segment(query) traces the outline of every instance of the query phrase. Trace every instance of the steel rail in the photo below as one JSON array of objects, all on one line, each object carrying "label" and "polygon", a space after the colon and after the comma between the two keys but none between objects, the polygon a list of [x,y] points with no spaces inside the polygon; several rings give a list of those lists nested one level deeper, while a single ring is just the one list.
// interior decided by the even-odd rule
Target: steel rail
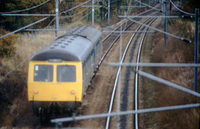
[{"label": "steel rail", "polygon": [[[101,64],[108,53],[110,49],[111,47],[112,49],[112,45],[113,46],[115,42],[113,42],[106,51],[103,55],[98,65],[100,65]],[[109,33],[102,41],[103,42],[111,35],[116,32],[116,30],[120,28],[121,26],[121,24],[118,26]],[[153,10],[151,9],[149,10],[147,10],[137,15],[138,16],[142,15],[148,12],[149,11]],[[130,20],[128,20],[124,23],[122,24],[128,24],[126,23]],[[123,33],[126,31],[121,32]],[[119,38],[118,36],[116,39]],[[130,25],[127,27],[128,28]],[[121,20],[121,22],[122,22],[122,21]],[[133,23],[134,23],[134,22],[133,21]],[[119,36],[120,36],[120,35],[119,34]]]},{"label": "steel rail", "polygon": [[[119,67],[118,70],[115,80],[114,86],[113,87],[113,91],[111,97],[109,109],[108,114],[110,114],[112,109],[113,103],[114,98],[116,89],[119,76],[121,69],[121,67]],[[108,129],[109,127],[110,118],[108,115],[106,123],[106,128],[104,129]],[[120,63],[122,63],[123,59],[124,61],[125,54],[123,54],[122,58]],[[130,43],[132,40],[129,40],[129,44],[128,42],[129,45],[126,45],[129,46],[130,44]],[[126,51],[128,47],[127,47],[126,47],[125,51]],[[135,35],[135,34],[136,33],[132,34]],[[132,35],[131,39],[133,37]]]},{"label": "steel rail", "polygon": [[[113,106],[112,102],[113,104],[113,98],[114,100],[115,93],[117,82],[116,80],[118,80],[119,74],[121,70],[121,67],[119,67],[116,78],[114,85],[112,94],[110,102],[111,103],[109,109],[109,113],[110,113],[112,109],[112,104]],[[108,129],[109,125],[110,117],[108,117],[107,120],[106,125],[106,129]],[[149,10],[148,10],[139,14],[140,15],[142,15],[148,12],[149,11],[153,10],[151,9]],[[147,18],[146,22],[148,20]],[[112,33],[111,31],[110,35]],[[136,33],[132,34],[135,35],[135,34]],[[125,56],[124,54],[123,56]],[[127,23],[127,22],[126,21],[126,23]],[[140,24],[140,26],[141,26],[141,25]],[[115,30],[116,30],[116,29],[115,28]],[[114,32],[114,31],[113,30],[113,32]],[[133,35],[133,37],[134,37],[134,36]],[[106,55],[106,54],[105,53],[105,55]],[[104,56],[103,57],[104,59]],[[122,58],[123,60],[123,57]],[[102,60],[101,61],[102,63]]]},{"label": "steel rail", "polygon": [[[121,66],[119,66],[115,80],[114,86],[113,87],[113,91],[111,97],[109,109],[108,114],[110,114],[112,109],[113,103],[114,98],[117,85],[119,76],[121,70]],[[124,51],[123,55],[121,59],[120,64],[124,61],[127,51],[132,41],[132,40],[136,34],[135,32],[131,37]],[[106,128],[104,129],[108,129],[109,127],[110,117],[108,116],[106,123]],[[143,26],[141,25],[140,24],[136,30],[137,31]],[[145,20],[145,23],[147,20],[149,19]]]},{"label": "steel rail", "polygon": [[119,26],[112,31],[110,31],[110,33],[101,41],[103,42],[114,32],[122,25],[120,23],[120,26]]},{"label": "steel rail", "polygon": [[[106,36],[102,41],[103,42],[114,32],[120,27],[121,27],[121,24],[117,27]],[[149,11],[153,10],[151,9],[146,11],[145,11],[137,15],[138,16],[140,16],[148,12]],[[127,20],[126,22],[128,22]],[[122,21],[121,20],[121,22],[122,22]]]},{"label": "steel rail", "polygon": [[[114,44],[110,45],[110,46],[107,50],[107,51],[104,55],[99,63],[99,65],[100,65],[107,54],[107,53],[109,50],[113,45]],[[118,26],[118,28],[117,28],[108,35],[102,40],[102,42],[106,40],[112,33],[113,32],[119,28],[120,27],[122,26]],[[149,10],[146,11],[139,14],[140,15],[141,15],[149,11]],[[52,123],[54,123],[54,121],[55,120],[51,120]],[[63,122],[59,122],[57,123],[62,123]],[[130,21],[125,21],[128,22]],[[134,23],[133,21],[132,24]],[[118,38],[117,37],[117,39],[118,39]],[[75,117],[74,116],[74,118],[75,118]],[[56,123],[58,122],[55,122]]]},{"label": "steel rail", "polygon": [[[100,65],[103,61],[106,56],[112,47],[115,43],[115,41],[119,38],[121,34],[119,34],[111,44],[102,57],[98,65]],[[126,23],[121,24],[118,26],[105,37],[102,41],[103,42],[111,35],[114,33],[115,33],[115,31],[125,24],[127,24],[128,20],[125,22]],[[128,28],[130,25],[127,27]],[[122,23],[122,21],[120,22]]]},{"label": "steel rail", "polygon": [[[138,109],[138,73],[136,72],[135,75],[135,111],[139,110]],[[139,61],[140,63],[140,57],[142,48],[144,41],[144,39],[146,35],[146,33],[144,33],[142,37],[138,51],[137,57],[136,61],[138,65]],[[139,114],[135,113],[135,129],[138,129],[138,115]],[[149,24],[150,25],[157,19],[155,18],[153,19],[152,20]],[[136,67],[136,71],[138,71],[139,70],[139,66],[137,65]],[[150,28],[146,28],[145,31],[146,31]]]}]

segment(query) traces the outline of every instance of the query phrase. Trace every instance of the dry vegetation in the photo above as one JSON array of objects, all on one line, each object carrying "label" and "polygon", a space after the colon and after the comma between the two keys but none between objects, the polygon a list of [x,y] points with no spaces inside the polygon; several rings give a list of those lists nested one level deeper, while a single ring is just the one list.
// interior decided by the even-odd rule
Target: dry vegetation
[{"label": "dry vegetation", "polygon": [[[17,117],[23,114],[30,106],[27,100],[26,85],[27,79],[28,61],[31,56],[46,46],[50,43],[56,38],[54,32],[47,32],[43,33],[28,33],[21,35],[18,39],[15,44],[15,55],[8,58],[1,58],[0,66],[5,66],[1,70],[1,77],[2,77],[21,62],[26,60],[26,63],[24,63],[11,74],[2,81],[0,83],[0,91],[1,104],[0,113],[1,114],[0,121],[0,127],[5,126],[13,126]],[[184,43],[179,40],[169,37],[166,47],[164,44],[163,35],[158,32],[154,37],[151,62],[174,63],[189,63],[193,62],[193,45],[189,45]],[[145,116],[144,124],[148,124],[143,127],[148,128],[174,128],[197,129],[199,126],[199,109],[184,109],[184,110],[161,112],[154,115]],[[142,92],[147,95],[144,98],[145,103],[149,103],[144,108],[156,106],[158,107],[185,104],[194,103],[199,102],[199,99],[187,94],[160,84],[147,80],[143,80],[147,84],[153,84],[153,86],[147,85],[146,89],[144,88]],[[193,68],[157,68],[149,71],[153,72],[157,76],[193,90]],[[169,31],[176,35],[180,35],[187,38],[192,39],[194,30],[193,25],[189,22],[177,21],[179,22],[170,21],[171,26],[169,26]],[[71,27],[84,24],[80,23]],[[96,29],[101,29],[97,24]],[[61,36],[64,33],[60,33]],[[200,86],[200,81],[198,83]],[[174,24],[176,27],[175,29]],[[178,32],[180,33],[173,33]]]},{"label": "dry vegetation", "polygon": [[[27,96],[26,87],[27,78],[28,62],[32,55],[39,51],[39,50],[43,48],[53,41],[56,37],[55,37],[53,32],[47,32],[49,33],[38,34],[40,33],[34,34],[27,33],[18,37],[14,45],[15,50],[14,48],[13,54],[15,56],[10,56],[9,58],[5,56],[1,58],[1,67],[4,69],[1,69],[1,77],[4,78],[0,83],[1,87],[1,97],[1,108],[0,115],[1,113],[0,122],[0,126],[13,126],[14,123],[16,118],[23,114],[25,111],[30,105],[27,100]],[[12,73],[5,77],[6,74],[10,71],[15,68],[16,66],[16,68]]]},{"label": "dry vegetation", "polygon": [[[17,117],[24,114],[24,113],[27,109],[31,107],[31,106],[27,99],[27,84],[28,66],[28,62],[33,55],[48,45],[56,39],[55,34],[55,32],[43,32],[41,33],[37,32],[35,33],[24,33],[20,35],[13,35],[6,38],[8,41],[6,42],[11,42],[9,54],[11,56],[4,56],[0,57],[0,64],[1,68],[0,72],[1,76],[0,89],[0,100],[1,98],[0,104],[1,108],[0,109],[0,127],[5,126],[10,127],[14,126]],[[81,22],[74,24],[71,26],[62,26],[62,28],[67,28],[67,30],[69,30],[74,27],[82,25],[88,25],[84,22]],[[15,67],[17,68],[12,72],[12,73],[5,77],[5,75]],[[60,36],[67,32],[66,31],[62,31],[58,33]],[[95,25],[95,28],[100,29],[99,25]]]},{"label": "dry vegetation", "polygon": [[[167,45],[164,44],[163,34],[157,33],[154,40],[152,52],[152,62],[171,63],[192,63],[194,58],[193,53],[194,48],[192,44],[187,44],[176,39],[169,37],[168,36]],[[186,109],[173,111],[169,111],[157,113],[155,117],[158,123],[158,128],[175,129],[179,129],[177,128],[186,129],[199,129],[199,114],[200,112],[198,108],[194,108],[192,109]],[[158,83],[153,83],[156,87],[156,95],[155,100],[156,98],[155,106],[159,107],[168,106],[187,104],[200,102],[199,99],[188,94]],[[194,88],[194,68],[156,68],[152,71],[156,74],[155,75],[159,77],[169,81],[180,85],[193,90]],[[193,29],[194,23],[192,26],[191,22],[184,22],[179,19],[176,23],[174,22],[170,27],[169,25],[168,31],[176,35],[187,37],[191,39],[193,37],[194,27]],[[198,84],[200,86],[200,75],[199,78]],[[199,90],[200,92],[200,87]]]}]

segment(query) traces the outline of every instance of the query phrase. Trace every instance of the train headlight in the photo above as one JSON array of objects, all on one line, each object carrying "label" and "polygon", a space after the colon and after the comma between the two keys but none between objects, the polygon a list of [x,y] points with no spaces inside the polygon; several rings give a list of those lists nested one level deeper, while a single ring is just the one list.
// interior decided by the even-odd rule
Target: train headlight
[{"label": "train headlight", "polygon": [[74,94],[75,94],[75,90],[72,90],[71,93]]},{"label": "train headlight", "polygon": [[34,91],[34,94],[37,94],[38,92],[38,90],[36,88]]}]

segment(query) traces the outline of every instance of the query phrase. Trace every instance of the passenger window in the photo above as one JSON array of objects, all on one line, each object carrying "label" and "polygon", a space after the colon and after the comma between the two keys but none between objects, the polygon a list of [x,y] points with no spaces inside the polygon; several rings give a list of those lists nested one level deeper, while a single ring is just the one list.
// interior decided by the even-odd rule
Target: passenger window
[{"label": "passenger window", "polygon": [[64,65],[60,65],[58,66],[57,67],[57,82],[76,82],[76,67],[74,66]]},{"label": "passenger window", "polygon": [[35,65],[34,70],[34,81],[45,82],[52,82],[53,80],[53,66],[49,65]]}]

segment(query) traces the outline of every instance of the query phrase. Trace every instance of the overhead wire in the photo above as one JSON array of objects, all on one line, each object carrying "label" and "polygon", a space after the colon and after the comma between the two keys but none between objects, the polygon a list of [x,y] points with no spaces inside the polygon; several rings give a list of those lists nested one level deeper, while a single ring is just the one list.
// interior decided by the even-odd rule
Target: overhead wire
[{"label": "overhead wire", "polygon": [[73,17],[77,15],[82,13],[88,9],[87,7],[86,9],[85,9],[80,12],[76,13],[72,15],[64,16],[64,19],[67,18]]},{"label": "overhead wire", "polygon": [[5,13],[17,13],[27,11],[33,9],[34,9],[43,5],[50,1],[51,0],[48,0],[40,4],[26,9],[14,11],[8,12],[0,12],[0,14]]},{"label": "overhead wire", "polygon": [[169,0],[172,5],[179,11],[185,14],[194,16],[195,14],[184,11],[179,8],[170,0]]},{"label": "overhead wire", "polygon": [[160,12],[161,10],[153,7],[149,5],[144,3],[137,0],[135,0],[135,1],[140,3],[150,8]]},{"label": "overhead wire", "polygon": [[192,43],[192,41],[183,37],[180,37],[167,32],[165,32],[154,27],[152,27],[148,25],[142,23],[138,21],[128,18],[126,19],[129,20],[141,25],[148,27],[159,32],[166,34],[170,36],[178,39],[189,43]]},{"label": "overhead wire", "polygon": [[[39,20],[24,27],[18,29],[14,31],[0,37],[0,39],[8,36],[15,33],[20,31],[31,26],[43,21],[47,19],[49,17],[45,17],[45,18]],[[0,14],[7,13],[17,13],[27,11],[33,9],[34,9],[43,5],[50,1],[51,0],[48,0],[40,4],[26,9],[14,11],[8,12],[0,12]],[[22,64],[27,60],[29,59],[26,59],[24,60],[15,67],[8,72],[3,78],[3,79],[5,78],[14,71]],[[6,62],[3,66],[0,67],[0,69],[2,69],[6,66],[8,66],[6,65],[10,62]],[[14,55],[16,56],[12,57],[12,59],[16,57],[20,54],[22,53],[22,51],[20,52]],[[2,81],[2,78],[1,79]]]},{"label": "overhead wire", "polygon": [[[15,54],[15,56],[10,59],[13,59],[15,58],[22,53],[24,51],[20,51],[20,52]],[[46,28],[50,26],[51,24],[55,19],[55,18],[51,20],[49,24],[45,27],[43,28]],[[6,62],[3,66],[0,67],[0,69],[2,69],[6,66],[8,66],[6,65],[10,62]],[[44,31],[43,29],[42,33]],[[40,31],[39,33],[41,33]]]},{"label": "overhead wire", "polygon": [[[30,60],[31,57],[29,57],[27,58],[22,61],[21,60],[19,64],[18,64],[4,75],[4,76],[0,78],[0,81],[2,81],[7,77],[18,68],[23,64],[29,60]],[[8,64],[8,61],[4,66],[0,67],[1,70],[3,67],[5,67],[6,64]],[[23,52],[22,50],[19,54],[18,52],[18,55]],[[41,46],[44,47],[44,46],[45,45]],[[15,57],[16,57],[16,56],[15,55]]]},{"label": "overhead wire", "polygon": [[[8,61],[0,67],[0,71],[2,69],[9,64],[9,61]],[[20,52],[15,54],[15,56],[11,57],[11,59],[10,60],[15,58],[23,52],[24,51],[20,51]]]},{"label": "overhead wire", "polygon": [[76,23],[80,21],[92,13],[92,11],[88,13],[84,16],[79,19],[75,22],[68,26],[68,28]]},{"label": "overhead wire", "polygon": [[[25,59],[21,62],[15,67],[12,69],[6,74],[4,74],[6,75],[1,78],[0,79],[1,82],[3,80],[14,71],[24,63],[31,58],[27,58]],[[92,13],[92,11],[90,12],[75,22],[69,26],[68,27],[68,28],[72,26],[81,20],[86,17],[90,14]]]},{"label": "overhead wire", "polygon": [[[31,58],[26,58],[28,59],[25,59],[21,62],[15,67],[12,69],[6,74],[4,74],[6,75],[1,78],[0,79],[1,82],[3,80],[14,71],[24,63]],[[92,11],[90,12],[84,16],[82,17],[78,20],[69,26],[68,27],[68,28],[72,26],[78,22],[86,17],[90,14],[92,13]],[[0,67],[1,70],[3,68],[1,67]],[[55,20],[54,18],[51,22],[54,20]],[[20,53],[19,52],[19,54],[20,54]],[[4,66],[3,65],[3,67],[4,67]]]},{"label": "overhead wire", "polygon": [[28,59],[29,58],[25,59],[18,64],[17,66],[12,69],[6,74],[2,77],[1,76],[0,81],[2,81],[9,75],[13,72],[19,67],[23,64],[28,60]]},{"label": "overhead wire", "polygon": [[[0,37],[0,39],[8,36],[15,33],[20,31],[31,26],[36,24],[47,19],[49,17],[45,17],[45,18],[39,20],[35,22],[25,26],[26,27],[23,27],[11,32]],[[38,5],[34,6],[33,7],[21,10],[14,11],[8,12],[0,12],[0,14],[7,13],[15,13],[27,11],[33,9],[34,9],[43,5],[50,1],[51,0],[48,0]]]},{"label": "overhead wire", "polygon": [[27,28],[38,23],[43,21],[49,18],[50,17],[46,17],[44,18],[43,18],[35,22],[30,24],[18,29],[7,34],[0,37],[0,39],[8,36],[15,33]]},{"label": "overhead wire", "polygon": [[[39,20],[24,27],[18,29],[14,31],[0,37],[0,39],[15,33],[27,28],[38,23],[47,19],[48,18],[50,17],[46,17],[44,18]],[[28,57],[27,59],[26,59],[21,62],[15,67],[9,71],[6,75],[1,78],[0,77],[0,81],[4,79],[10,74],[14,71],[29,59]],[[61,14],[68,12],[77,8],[91,1],[92,0],[88,0],[90,1],[87,1],[79,5],[67,10],[60,13]],[[40,6],[48,2],[49,1],[51,0],[47,0],[47,1],[37,6],[35,6],[31,8],[22,10],[14,11],[13,11],[9,13],[13,13],[16,12],[14,13],[21,11],[26,11]],[[83,19],[92,13],[92,11],[90,12],[84,16],[82,17],[78,20],[69,26],[67,27],[69,27]],[[55,18],[45,27],[46,29],[55,19]],[[5,67],[6,64],[8,64],[8,61],[4,66],[0,67],[1,70],[3,67]],[[15,57],[18,56],[21,52],[17,54],[16,53]],[[83,13],[86,9],[82,11]],[[76,15],[80,13],[80,12],[76,14],[74,15]],[[6,13],[8,13],[7,11]]]},{"label": "overhead wire", "polygon": [[[26,26],[12,32],[7,34],[0,37],[0,39],[15,33],[20,31],[33,25],[38,23],[47,19],[49,17],[45,17],[45,18],[39,20]],[[24,63],[25,63],[25,61],[29,60],[27,59],[24,60],[15,67],[9,71],[6,75],[1,78],[0,77],[0,81],[2,81],[4,79],[10,74],[14,71],[20,66]],[[1,69],[5,67],[8,63],[9,62],[6,63],[2,66],[0,68]],[[23,52],[19,52],[19,53],[15,55],[15,57],[19,55],[19,54]]]},{"label": "overhead wire", "polygon": [[61,15],[68,12],[73,10],[85,4],[86,4],[92,0],[89,0],[76,6],[67,10],[61,12],[60,15]]}]

